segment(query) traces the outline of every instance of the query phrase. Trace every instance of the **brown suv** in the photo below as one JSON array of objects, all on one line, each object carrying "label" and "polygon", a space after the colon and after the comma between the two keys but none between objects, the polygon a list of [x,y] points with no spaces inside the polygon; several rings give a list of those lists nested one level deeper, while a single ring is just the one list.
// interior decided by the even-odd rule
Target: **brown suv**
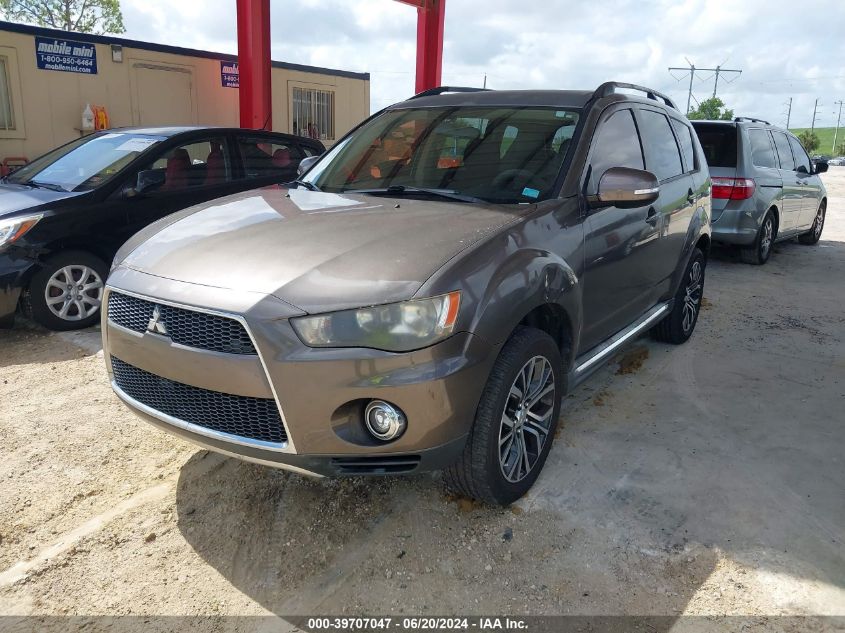
[{"label": "brown suv", "polygon": [[710,239],[710,180],[698,140],[687,121],[664,95],[631,85],[608,82],[594,91],[485,91],[439,88],[385,109],[361,124],[324,155],[297,182],[238,194],[172,215],[140,232],[118,253],[108,282],[103,324],[105,354],[114,390],[131,409],[159,427],[215,451],[311,475],[395,474],[442,468],[453,490],[493,503],[511,503],[528,490],[540,472],[554,436],[562,396],[634,336],[650,328],[660,340],[681,344],[691,335],[698,316]]}]

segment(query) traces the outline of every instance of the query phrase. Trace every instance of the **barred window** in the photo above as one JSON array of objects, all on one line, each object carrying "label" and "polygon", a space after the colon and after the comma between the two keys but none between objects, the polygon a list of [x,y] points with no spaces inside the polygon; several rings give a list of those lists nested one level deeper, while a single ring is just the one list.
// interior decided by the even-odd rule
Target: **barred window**
[{"label": "barred window", "polygon": [[8,58],[4,57],[0,57],[0,129],[7,130],[15,129],[8,68]]},{"label": "barred window", "polygon": [[335,140],[335,119],[334,114],[335,96],[334,92],[294,87],[292,95],[293,133],[297,135],[322,140]]}]

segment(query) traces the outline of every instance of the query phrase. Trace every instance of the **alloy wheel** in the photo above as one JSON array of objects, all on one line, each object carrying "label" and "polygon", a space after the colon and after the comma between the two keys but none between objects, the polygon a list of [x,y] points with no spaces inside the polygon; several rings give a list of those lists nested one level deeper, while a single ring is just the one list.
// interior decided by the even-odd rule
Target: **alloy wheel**
[{"label": "alloy wheel", "polygon": [[767,257],[772,244],[773,234],[773,221],[770,215],[768,216],[764,223],[760,243],[760,253],[763,259]]},{"label": "alloy wheel", "polygon": [[824,205],[820,205],[815,220],[813,230],[814,236],[817,241],[819,239],[822,231],[825,217],[825,209]]},{"label": "alloy wheel", "polygon": [[549,360],[543,356],[534,356],[519,371],[510,389],[501,420],[498,445],[500,469],[506,480],[512,483],[518,482],[527,477],[537,463],[549,436],[555,403],[556,393],[554,370]]},{"label": "alloy wheel", "polygon": [[59,269],[50,277],[45,288],[45,299],[47,306],[52,313],[59,318],[68,321],[80,321],[93,315],[100,307],[104,290],[104,284],[99,274],[92,268],[82,265],[68,265]]},{"label": "alloy wheel", "polygon": [[695,261],[691,267],[688,275],[684,298],[682,328],[685,333],[690,331],[694,324],[701,303],[703,286],[703,268],[700,261]]}]

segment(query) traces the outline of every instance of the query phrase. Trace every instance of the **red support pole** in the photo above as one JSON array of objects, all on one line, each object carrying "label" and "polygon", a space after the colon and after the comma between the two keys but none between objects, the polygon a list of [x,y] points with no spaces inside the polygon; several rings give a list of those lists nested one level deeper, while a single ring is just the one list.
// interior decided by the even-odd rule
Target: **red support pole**
[{"label": "red support pole", "polygon": [[445,15],[445,0],[424,0],[418,10],[417,41],[416,93],[441,85]]},{"label": "red support pole", "polygon": [[269,0],[237,0],[237,22],[238,42],[240,126],[246,128],[272,130],[271,58],[270,51],[270,11]]}]

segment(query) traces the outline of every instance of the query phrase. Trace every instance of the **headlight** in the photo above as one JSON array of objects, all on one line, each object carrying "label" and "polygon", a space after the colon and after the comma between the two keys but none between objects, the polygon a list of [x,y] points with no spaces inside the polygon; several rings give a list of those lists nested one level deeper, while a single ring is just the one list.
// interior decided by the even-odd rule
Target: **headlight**
[{"label": "headlight", "polygon": [[29,231],[43,216],[43,214],[22,216],[11,218],[0,219],[0,247],[13,243],[19,239]]},{"label": "headlight", "polygon": [[455,292],[435,297],[313,316],[294,318],[291,322],[296,332],[305,344],[312,347],[362,347],[393,351],[409,351],[426,347],[447,337],[453,333],[458,313],[461,292]]}]

